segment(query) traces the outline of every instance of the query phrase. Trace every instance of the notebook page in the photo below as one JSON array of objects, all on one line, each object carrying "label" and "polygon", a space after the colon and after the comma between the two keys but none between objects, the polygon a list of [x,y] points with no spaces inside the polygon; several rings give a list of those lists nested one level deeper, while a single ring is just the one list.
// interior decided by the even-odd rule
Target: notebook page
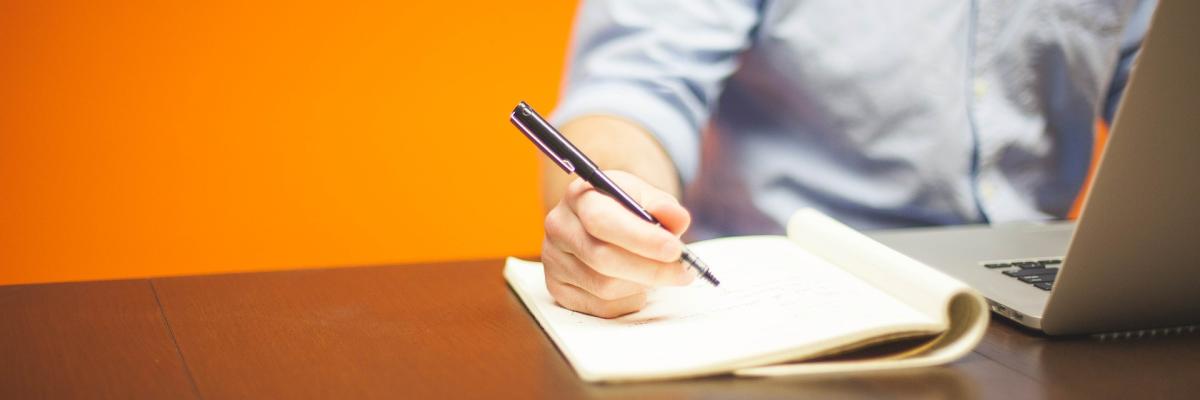
[{"label": "notebook page", "polygon": [[935,332],[941,328],[937,321],[899,302],[878,289],[804,251],[786,238],[762,236],[719,239],[697,243],[689,247],[708,263],[723,285],[716,289],[699,280],[687,287],[658,289],[651,294],[645,310],[609,321],[570,311],[555,304],[545,288],[541,264],[509,258],[505,273],[510,283],[584,380],[640,380],[724,372],[738,367],[784,361],[891,332]]},{"label": "notebook page", "polygon": [[737,375],[754,376],[774,376],[828,374],[890,370],[938,365],[957,360],[971,351],[981,340],[988,323],[989,312],[987,303],[980,294],[963,283],[870,239],[815,210],[805,209],[799,211],[789,220],[788,235],[798,246],[807,250],[813,255],[837,264],[842,270],[857,276],[864,282],[868,282],[926,315],[936,319],[949,328],[931,343],[923,353],[900,360],[882,360],[872,359],[849,362],[820,362],[754,367],[737,370]]},{"label": "notebook page", "polygon": [[951,297],[971,290],[963,283],[883,245],[813,209],[802,209],[790,217],[788,225],[788,237],[811,254],[840,266],[842,270],[849,272],[900,299],[930,317],[947,318],[947,304]]}]

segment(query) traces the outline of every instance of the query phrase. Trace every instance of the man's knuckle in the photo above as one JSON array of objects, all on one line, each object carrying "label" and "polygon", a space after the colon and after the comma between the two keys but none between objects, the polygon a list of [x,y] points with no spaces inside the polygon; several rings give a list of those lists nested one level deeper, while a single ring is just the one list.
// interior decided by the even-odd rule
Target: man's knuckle
[{"label": "man's knuckle", "polygon": [[580,178],[577,178],[570,182],[568,186],[568,190],[569,194],[573,196],[577,196],[581,194],[587,190],[588,186],[584,180]]},{"label": "man's knuckle", "polygon": [[595,271],[605,275],[611,276],[617,272],[622,266],[618,248],[613,245],[605,243],[597,243],[589,247],[588,252],[588,256],[591,262],[589,263]]},{"label": "man's knuckle", "polygon": [[602,209],[586,203],[584,203],[576,210],[576,214],[580,219],[584,223],[585,227],[592,225],[604,220],[604,213]]},{"label": "man's knuckle", "polygon": [[570,303],[567,293],[562,283],[553,278],[548,275],[545,280],[545,283],[547,290],[554,299],[560,304],[571,309],[569,302]]},{"label": "man's knuckle", "polygon": [[624,288],[621,282],[617,279],[606,277],[600,277],[594,283],[595,296],[605,300],[615,300],[626,296],[623,292]]},{"label": "man's knuckle", "polygon": [[550,237],[555,237],[561,234],[562,221],[556,212],[553,210],[547,214],[543,221],[545,234]]},{"label": "man's knuckle", "polygon": [[609,269],[610,265],[613,261],[613,250],[610,244],[596,243],[587,247],[589,247],[587,251],[590,259],[595,263],[598,270],[605,270]]},{"label": "man's knuckle", "polygon": [[569,252],[579,259],[582,262],[586,264],[591,265],[596,262],[594,258],[594,247],[591,243],[591,239],[585,234],[576,234],[574,235],[570,235],[566,240],[571,248]]},{"label": "man's knuckle", "polygon": [[564,253],[547,242],[543,247],[542,259],[547,277],[553,277],[557,278],[562,276],[562,270],[568,267],[568,265],[563,259]]},{"label": "man's knuckle", "polygon": [[597,211],[597,214],[585,222],[584,226],[585,230],[594,236],[603,237],[612,237],[620,232],[620,228],[617,222],[617,219],[610,215],[603,215]]}]

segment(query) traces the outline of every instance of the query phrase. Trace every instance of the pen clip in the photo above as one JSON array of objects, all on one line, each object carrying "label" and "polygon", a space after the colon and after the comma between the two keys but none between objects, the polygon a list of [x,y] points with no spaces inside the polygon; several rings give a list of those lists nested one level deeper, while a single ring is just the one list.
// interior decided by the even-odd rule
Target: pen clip
[{"label": "pen clip", "polygon": [[524,124],[517,114],[523,112],[527,116],[532,117],[532,112],[526,105],[522,102],[520,106],[510,114],[510,122],[515,126],[547,156],[562,168],[566,173],[571,174],[575,172],[575,167],[570,161],[560,156],[556,153],[532,130]]}]

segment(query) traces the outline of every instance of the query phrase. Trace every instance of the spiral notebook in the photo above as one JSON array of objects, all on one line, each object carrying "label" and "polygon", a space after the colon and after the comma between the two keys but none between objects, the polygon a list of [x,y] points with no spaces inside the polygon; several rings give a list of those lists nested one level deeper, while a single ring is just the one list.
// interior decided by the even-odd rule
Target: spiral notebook
[{"label": "spiral notebook", "polygon": [[541,263],[509,258],[504,273],[508,283],[583,380],[601,382],[656,380],[726,374],[766,376],[843,373],[919,367],[951,362],[970,352],[981,338],[988,322],[987,304],[979,294],[962,283],[878,243],[813,209],[798,211],[789,222],[787,236],[756,236],[715,239],[689,245],[723,280],[719,289],[700,282],[684,287],[653,290],[644,310],[614,319],[597,318],[560,307],[546,291]]}]

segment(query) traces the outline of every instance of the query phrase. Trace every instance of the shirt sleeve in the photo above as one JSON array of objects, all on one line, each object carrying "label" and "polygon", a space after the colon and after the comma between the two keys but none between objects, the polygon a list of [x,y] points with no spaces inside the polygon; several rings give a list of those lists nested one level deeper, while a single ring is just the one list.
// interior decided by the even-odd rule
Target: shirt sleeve
[{"label": "shirt sleeve", "polygon": [[1153,12],[1157,4],[1157,0],[1140,0],[1137,5],[1122,33],[1119,57],[1107,97],[1104,104],[1103,115],[1104,120],[1111,125],[1121,99],[1130,74],[1140,50],[1141,43],[1147,32]]},{"label": "shirt sleeve", "polygon": [[749,46],[751,37],[759,19],[759,4],[755,1],[640,0],[632,1],[597,0],[583,3],[576,19],[562,97],[551,119],[558,125],[585,115],[601,114],[617,116],[631,121],[648,130],[669,154],[685,184],[694,178],[699,168],[700,134],[728,76],[736,69],[738,54]]}]

